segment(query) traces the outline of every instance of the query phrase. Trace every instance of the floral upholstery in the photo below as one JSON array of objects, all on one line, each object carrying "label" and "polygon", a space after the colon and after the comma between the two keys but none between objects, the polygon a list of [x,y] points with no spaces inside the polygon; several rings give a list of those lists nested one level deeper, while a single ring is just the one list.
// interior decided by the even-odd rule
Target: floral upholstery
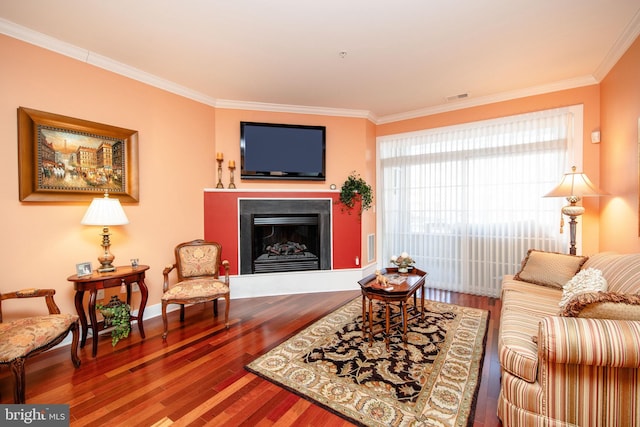
[{"label": "floral upholstery", "polygon": [[[61,343],[70,332],[72,333],[71,352],[72,364],[77,368],[82,364],[77,353],[79,338],[79,316],[72,314],[60,314],[60,310],[54,301],[55,289],[44,289],[30,288],[12,292],[0,293],[0,365],[9,365],[13,374],[14,382],[14,404],[25,404],[26,384],[25,363],[27,358],[40,354]],[[44,298],[49,314],[19,319],[7,322],[3,322],[2,307],[3,301],[10,301],[13,305],[25,298]]]},{"label": "floral upholstery", "polygon": [[25,356],[37,349],[45,346],[50,343],[64,333],[69,330],[72,324],[78,320],[78,316],[70,314],[55,314],[49,315],[26,318],[0,324],[0,363],[9,363],[17,358]]},{"label": "floral upholstery", "polygon": [[183,278],[211,275],[218,275],[217,252],[217,247],[214,245],[201,245],[199,246],[188,246],[182,247],[179,251],[180,264],[181,274]]},{"label": "floral upholstery", "polygon": [[[220,259],[222,249],[220,244],[197,239],[177,245],[174,250],[176,263],[167,266],[163,271],[163,294],[161,299],[164,330],[162,337],[166,341],[168,329],[167,304],[180,304],[180,321],[184,321],[185,304],[203,303],[213,301],[214,316],[217,316],[218,298],[225,298],[225,327],[229,328],[229,310],[230,296],[229,273],[229,261]],[[177,273],[177,283],[170,284],[170,274],[174,269]],[[224,280],[219,278],[220,268],[224,268]]]},{"label": "floral upholstery", "polygon": [[205,301],[209,301],[212,297],[222,295],[229,292],[229,287],[219,280],[213,279],[204,279],[194,279],[181,282],[175,284],[166,292],[162,295],[162,300],[186,299],[195,300],[201,298]]}]

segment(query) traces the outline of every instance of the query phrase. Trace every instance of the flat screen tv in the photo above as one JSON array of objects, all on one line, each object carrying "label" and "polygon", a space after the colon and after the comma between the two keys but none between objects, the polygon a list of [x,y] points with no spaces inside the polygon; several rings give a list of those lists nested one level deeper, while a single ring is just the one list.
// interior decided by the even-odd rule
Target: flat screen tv
[{"label": "flat screen tv", "polygon": [[241,179],[248,179],[318,180],[325,181],[326,133],[326,128],[322,126],[313,126],[247,122],[240,122],[241,140]]}]

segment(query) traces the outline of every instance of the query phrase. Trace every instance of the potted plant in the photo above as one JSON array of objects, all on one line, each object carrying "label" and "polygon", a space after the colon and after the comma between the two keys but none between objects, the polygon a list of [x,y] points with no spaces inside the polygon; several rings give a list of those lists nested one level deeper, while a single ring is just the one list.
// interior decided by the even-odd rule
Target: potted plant
[{"label": "potted plant", "polygon": [[354,171],[353,171],[342,185],[340,195],[340,201],[347,209],[353,209],[357,200],[361,199],[361,209],[360,213],[371,208],[373,199],[372,189],[370,185]]},{"label": "potted plant", "polygon": [[116,295],[113,295],[108,305],[97,304],[96,307],[104,317],[104,324],[108,327],[113,327],[111,332],[112,342],[112,346],[115,346],[119,340],[128,337],[130,330],[130,306],[124,302],[120,301]]}]

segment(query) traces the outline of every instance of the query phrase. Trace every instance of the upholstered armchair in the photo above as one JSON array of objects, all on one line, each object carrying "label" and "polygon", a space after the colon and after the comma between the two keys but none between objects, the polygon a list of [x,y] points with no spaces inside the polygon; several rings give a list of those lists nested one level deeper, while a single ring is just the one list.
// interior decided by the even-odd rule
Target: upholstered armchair
[{"label": "upholstered armchair", "polygon": [[[177,245],[175,249],[175,263],[167,266],[163,271],[163,278],[162,314],[164,330],[161,338],[166,339],[168,333],[167,304],[180,304],[180,322],[184,321],[185,304],[193,304],[213,301],[213,308],[214,316],[218,316],[218,298],[225,298],[225,326],[229,328],[230,285],[229,280],[229,262],[221,259],[221,244],[214,242],[210,242],[199,239]],[[175,269],[177,273],[177,282],[170,286],[169,273]],[[224,269],[224,281],[219,280],[219,276],[221,265]]]},{"label": "upholstered armchair", "polygon": [[[78,368],[81,363],[77,353],[79,338],[79,319],[77,315],[71,314],[61,314],[59,309],[54,300],[55,289],[25,289],[19,291],[0,294],[0,365],[10,365],[14,378],[14,403],[19,404],[25,403],[25,362],[27,358],[40,354],[62,342],[68,334],[72,331],[71,357],[73,365]],[[49,314],[45,315],[23,318],[9,322],[3,324],[2,313],[2,302],[11,299],[33,298],[44,296]]]}]

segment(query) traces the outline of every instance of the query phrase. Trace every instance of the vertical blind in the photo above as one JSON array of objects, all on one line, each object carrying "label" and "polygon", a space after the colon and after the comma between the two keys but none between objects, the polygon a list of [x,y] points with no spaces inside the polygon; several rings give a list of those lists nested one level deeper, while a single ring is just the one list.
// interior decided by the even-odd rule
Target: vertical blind
[{"label": "vertical blind", "polygon": [[482,295],[498,296],[503,275],[516,273],[528,248],[562,252],[563,240],[559,230],[561,200],[542,197],[559,182],[568,167],[569,152],[572,148],[573,113],[568,109],[556,109],[460,126],[435,129],[417,133],[393,135],[378,138],[379,177],[378,187],[379,227],[382,261],[405,250],[416,260],[416,265],[429,273],[429,286],[436,288]]}]

